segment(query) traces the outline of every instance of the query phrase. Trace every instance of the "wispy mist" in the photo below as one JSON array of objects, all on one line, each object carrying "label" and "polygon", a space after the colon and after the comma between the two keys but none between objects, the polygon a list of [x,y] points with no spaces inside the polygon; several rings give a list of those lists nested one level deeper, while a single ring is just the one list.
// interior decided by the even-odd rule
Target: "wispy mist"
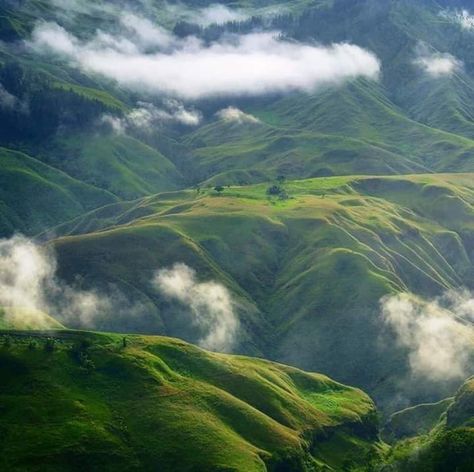
[{"label": "wispy mist", "polygon": [[116,134],[124,134],[128,131],[136,130],[145,133],[149,133],[166,124],[178,124],[191,127],[199,125],[202,119],[202,114],[197,110],[193,108],[187,108],[180,101],[172,99],[167,99],[163,101],[163,107],[160,108],[150,103],[144,102],[138,102],[137,107],[128,112],[124,117],[108,114],[104,114],[100,119],[101,122],[109,125]]},{"label": "wispy mist", "polygon": [[443,10],[440,14],[443,18],[458,24],[465,30],[474,30],[474,16],[466,9],[454,11],[447,10]]},{"label": "wispy mist", "polygon": [[462,380],[470,375],[469,362],[474,350],[474,333],[472,325],[474,318],[474,299],[471,293],[467,291],[450,291],[441,297],[431,301],[424,301],[411,294],[401,294],[385,298],[381,300],[383,319],[394,331],[397,343],[401,346],[407,348],[412,375],[437,382],[444,382],[457,379]]},{"label": "wispy mist", "polygon": [[0,109],[11,111],[14,111],[18,113],[28,113],[28,105],[17,97],[6,90],[0,82]]},{"label": "wispy mist", "polygon": [[195,14],[191,16],[191,20],[202,26],[208,26],[212,24],[222,24],[230,22],[239,22],[247,20],[250,16],[244,10],[236,9],[231,9],[221,4],[213,4],[200,10]]},{"label": "wispy mist", "polygon": [[25,324],[25,317],[28,317],[27,324],[40,328],[47,322],[44,313],[69,326],[89,328],[95,327],[101,319],[122,314],[129,316],[139,316],[144,313],[145,308],[139,304],[131,302],[118,290],[111,287],[108,294],[102,293],[97,290],[85,290],[62,282],[56,276],[57,263],[53,252],[49,249],[38,245],[23,236],[15,236],[9,239],[0,240],[0,306],[3,310],[6,321],[15,326],[21,326]]},{"label": "wispy mist", "polygon": [[431,50],[424,44],[420,44],[416,49],[416,58],[413,62],[428,75],[434,78],[437,78],[445,76],[449,76],[461,70],[463,66],[462,62],[452,55],[447,53],[442,53]]},{"label": "wispy mist", "polygon": [[218,111],[215,115],[221,120],[241,124],[246,123],[255,124],[260,123],[260,120],[254,116],[246,113],[239,109],[234,107],[228,107]]},{"label": "wispy mist", "polygon": [[177,301],[186,306],[193,316],[193,321],[197,328],[205,334],[199,341],[199,345],[210,350],[225,352],[230,352],[236,343],[239,329],[239,321],[235,312],[231,296],[227,289],[221,284],[214,282],[201,282],[197,280],[196,272],[185,264],[177,263],[172,268],[159,270],[154,277],[153,284],[160,292],[169,298]]}]

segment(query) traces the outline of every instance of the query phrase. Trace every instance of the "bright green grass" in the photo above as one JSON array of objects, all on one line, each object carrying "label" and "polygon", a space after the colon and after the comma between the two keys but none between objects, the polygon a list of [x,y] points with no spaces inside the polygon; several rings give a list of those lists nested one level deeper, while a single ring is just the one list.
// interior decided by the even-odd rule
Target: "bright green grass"
[{"label": "bright green grass", "polygon": [[[115,470],[178,470],[263,471],[268,470],[317,471],[324,464],[330,468],[337,460],[325,452],[328,448],[338,452],[338,458],[351,457],[363,466],[363,457],[379,454],[375,410],[372,401],[362,392],[339,384],[325,377],[261,360],[209,353],[177,340],[166,338],[127,336],[123,347],[123,336],[65,331],[45,333],[11,331],[0,336],[0,370],[3,381],[0,387],[0,399],[3,410],[0,420],[2,435],[0,465],[7,470]],[[345,407],[336,412],[328,411],[325,405],[325,396]],[[55,340],[53,352],[45,351],[47,338]]]}]

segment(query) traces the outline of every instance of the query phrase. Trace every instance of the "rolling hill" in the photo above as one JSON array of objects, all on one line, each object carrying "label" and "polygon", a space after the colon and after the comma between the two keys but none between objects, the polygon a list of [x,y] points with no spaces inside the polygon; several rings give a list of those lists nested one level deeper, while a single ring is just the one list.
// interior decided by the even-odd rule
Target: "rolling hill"
[{"label": "rolling hill", "polygon": [[[227,188],[219,195],[211,189],[167,193],[127,203],[108,206],[54,229],[58,237],[53,243],[58,256],[60,275],[68,281],[79,275],[92,285],[102,280],[121,286],[132,295],[138,293],[156,305],[159,314],[144,325],[140,319],[138,330],[175,336],[185,335],[178,316],[165,299],[153,290],[150,282],[156,270],[181,262],[196,270],[201,280],[217,280],[229,288],[240,306],[239,316],[243,322],[243,342],[237,352],[263,353],[269,357],[307,369],[325,372],[345,382],[363,387],[382,403],[392,398],[394,384],[407,370],[406,355],[391,343],[380,343],[385,328],[380,319],[380,299],[386,294],[413,292],[428,299],[458,286],[473,287],[472,238],[474,188],[471,174],[431,175],[399,177],[336,177],[287,182],[284,186],[289,198],[269,197],[266,185]],[[407,394],[433,401],[429,386],[420,385]],[[103,328],[120,331],[120,324],[111,319]],[[198,342],[193,334],[187,333],[187,341]],[[447,393],[454,385],[446,385]]]},{"label": "rolling hill", "polygon": [[[471,300],[474,287],[474,16],[468,0],[241,0],[218,2],[213,0],[147,1],[4,0],[0,6],[0,238],[23,232],[57,254],[56,296],[79,287],[83,294],[117,294],[121,310],[106,310],[86,325],[60,302],[48,313],[17,307],[20,325],[0,307],[0,470],[158,470],[223,471],[436,471],[473,469],[473,380],[469,380],[453,395],[462,379],[473,373],[474,345],[465,344],[463,375],[421,380],[414,375],[412,347],[400,341],[384,315],[381,300],[402,294],[441,310],[439,296],[465,289]],[[270,94],[265,85],[243,92],[181,95],[154,85],[162,70],[150,66],[156,56],[164,56],[163,66],[176,66],[182,53],[207,56],[209,66],[186,77],[188,89],[202,73],[213,83],[215,58],[225,50],[246,56],[259,51],[269,60],[288,46],[292,62],[305,49],[317,47],[330,56],[341,42],[359,46],[380,65],[379,74],[343,75],[313,89],[298,86],[307,78]],[[186,268],[196,284],[211,290],[217,305],[228,295],[238,331],[229,351],[258,359],[207,352],[190,344],[202,344],[202,333],[191,318],[202,314],[199,289],[186,294],[189,307],[156,288],[157,273],[177,266]],[[378,438],[376,406],[366,394],[345,384],[363,389],[374,399],[386,421],[382,438],[392,445],[391,452]],[[116,66],[125,56],[135,58],[126,81]],[[235,71],[231,60],[221,79],[259,70]],[[468,320],[453,312],[451,320],[470,330]],[[37,39],[42,27],[49,47]],[[69,329],[90,329],[104,334]]]},{"label": "rolling hill", "polygon": [[59,223],[75,217],[93,208],[117,201],[116,197],[110,193],[72,178],[66,174],[20,152],[0,148],[0,235],[5,237],[19,231],[29,234],[35,234]]},{"label": "rolling hill", "polygon": [[12,331],[0,334],[0,373],[3,380],[0,387],[1,469],[18,470],[148,470],[271,471],[314,471],[356,467],[378,459],[384,448],[377,438],[377,420],[373,402],[361,391],[341,385],[325,377],[261,360],[209,353],[175,339],[152,337],[115,335],[65,331],[36,332]]}]

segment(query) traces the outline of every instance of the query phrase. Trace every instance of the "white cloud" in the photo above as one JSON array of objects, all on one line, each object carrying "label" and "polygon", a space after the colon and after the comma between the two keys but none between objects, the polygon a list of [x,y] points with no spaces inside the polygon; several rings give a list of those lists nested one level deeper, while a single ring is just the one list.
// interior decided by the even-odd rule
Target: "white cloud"
[{"label": "white cloud", "polygon": [[56,53],[68,59],[85,70],[103,75],[116,80],[122,85],[139,90],[160,93],[185,99],[197,99],[215,96],[257,95],[294,90],[312,91],[319,86],[337,83],[359,77],[377,78],[380,67],[378,59],[371,53],[357,46],[348,44],[337,44],[327,47],[310,45],[279,40],[276,33],[259,33],[230,37],[207,46],[194,38],[176,43],[172,51],[156,51],[152,53],[143,50],[142,40],[113,36],[99,32],[92,40],[83,42],[54,23],[44,23],[37,26],[33,32],[31,46],[38,52]]},{"label": "white cloud", "polygon": [[120,117],[109,114],[102,115],[100,121],[110,126],[113,132],[117,134],[124,134],[131,129],[147,133],[151,133],[157,128],[168,123],[175,123],[187,126],[198,126],[202,119],[202,115],[198,110],[186,108],[180,101],[172,99],[167,99],[163,101],[163,108],[159,108],[152,104],[145,102],[138,102],[137,107],[133,109],[123,117]]},{"label": "white cloud", "polygon": [[195,22],[203,26],[208,26],[212,24],[224,24],[230,22],[239,22],[244,21],[249,18],[249,15],[242,10],[236,9],[232,9],[220,4],[213,4],[198,11],[198,13],[192,17]]},{"label": "white cloud", "polygon": [[425,71],[429,76],[436,78],[444,76],[448,76],[460,70],[463,66],[462,62],[450,54],[446,53],[430,53],[425,50],[421,50],[419,55],[415,62],[415,64]]},{"label": "white cloud", "polygon": [[97,321],[121,314],[128,317],[142,315],[145,308],[138,304],[131,304],[122,293],[116,290],[109,296],[94,290],[85,290],[65,284],[58,280],[56,276],[57,263],[53,252],[41,246],[22,236],[15,236],[9,239],[0,240],[0,307],[4,313],[6,321],[16,326],[33,325],[40,329],[47,321],[44,312],[71,326],[90,328],[95,326]]},{"label": "white cloud", "polygon": [[425,70],[428,74],[432,76],[437,77],[445,75],[450,75],[461,67],[461,63],[452,56],[450,55],[439,55],[437,56],[432,56],[427,58],[423,58],[419,59],[419,63]]},{"label": "white cloud", "polygon": [[128,125],[127,120],[117,116],[106,113],[101,116],[99,121],[101,124],[105,124],[109,126],[113,133],[118,135],[122,135],[126,133],[127,127]]},{"label": "white cloud", "polygon": [[228,122],[232,122],[240,124],[247,123],[254,123],[252,124],[260,123],[260,120],[254,116],[246,113],[239,109],[234,107],[228,107],[217,112],[216,115],[220,120],[223,120]]},{"label": "white cloud", "polygon": [[469,319],[474,319],[474,304],[472,295],[467,292],[459,292],[451,291],[441,298],[428,302],[421,300],[410,294],[402,294],[385,298],[381,300],[383,319],[394,331],[397,337],[397,342],[408,349],[410,366],[413,374],[436,382],[460,379],[464,379],[470,374],[469,367],[469,362],[474,350],[474,333]]},{"label": "white cloud", "polygon": [[171,33],[160,26],[151,22],[150,20],[143,18],[131,13],[125,13],[121,15],[120,20],[122,24],[129,32],[133,34],[141,46],[145,48],[152,48],[156,47],[163,48],[169,48],[175,44],[175,38]]},{"label": "white cloud", "polygon": [[235,344],[239,328],[239,321],[234,311],[233,303],[229,292],[224,286],[215,282],[198,282],[195,271],[184,264],[175,264],[171,269],[163,269],[157,272],[153,282],[155,287],[166,296],[180,302],[189,308],[196,326],[205,333],[198,343],[204,348],[216,351],[230,352]]}]

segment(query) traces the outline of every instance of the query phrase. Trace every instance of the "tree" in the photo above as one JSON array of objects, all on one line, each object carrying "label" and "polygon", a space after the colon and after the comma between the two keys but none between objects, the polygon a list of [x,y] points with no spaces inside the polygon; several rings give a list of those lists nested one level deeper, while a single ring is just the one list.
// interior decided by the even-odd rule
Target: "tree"
[{"label": "tree", "polygon": [[278,197],[281,200],[285,200],[289,198],[287,193],[285,189],[282,187],[278,185],[273,185],[268,188],[266,193],[271,197],[274,196]]},{"label": "tree", "polygon": [[53,352],[55,348],[55,340],[52,338],[48,338],[46,341],[45,345],[44,347],[45,351],[49,352]]},{"label": "tree", "polygon": [[268,188],[266,193],[271,196],[277,196],[281,193],[282,189],[280,186],[276,185],[273,185]]},{"label": "tree", "polygon": [[215,186],[214,189],[218,194],[220,194],[226,189],[223,186],[219,185],[217,186]]}]

